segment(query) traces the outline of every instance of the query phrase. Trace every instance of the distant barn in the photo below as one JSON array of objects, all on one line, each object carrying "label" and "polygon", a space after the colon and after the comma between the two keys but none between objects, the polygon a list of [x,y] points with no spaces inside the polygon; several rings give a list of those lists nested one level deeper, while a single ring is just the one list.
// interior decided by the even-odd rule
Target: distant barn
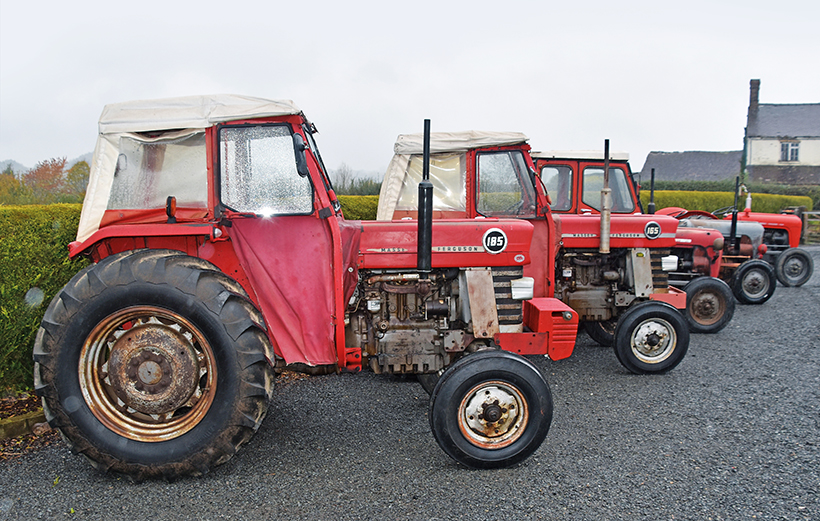
[{"label": "distant barn", "polygon": [[648,181],[653,167],[655,171],[655,179],[662,181],[719,181],[733,178],[740,174],[741,168],[742,151],[701,151],[667,152],[654,151],[649,153],[640,174],[643,181]]}]

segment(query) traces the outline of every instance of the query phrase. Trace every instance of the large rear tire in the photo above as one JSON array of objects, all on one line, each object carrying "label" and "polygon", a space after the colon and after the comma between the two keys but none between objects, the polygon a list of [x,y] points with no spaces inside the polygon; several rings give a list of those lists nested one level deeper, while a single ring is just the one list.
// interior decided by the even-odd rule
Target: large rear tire
[{"label": "large rear tire", "polygon": [[438,444],[448,455],[465,466],[481,469],[509,467],[529,457],[543,442],[551,424],[553,405],[549,386],[538,368],[521,356],[501,350],[491,350],[468,355],[453,364],[440,379],[431,396],[429,413],[431,429]]},{"label": "large rear tire", "polygon": [[761,304],[766,302],[774,293],[776,286],[776,278],[773,267],[765,261],[758,259],[752,259],[744,262],[737,268],[732,278],[731,285],[733,293],[739,302],[743,304]]},{"label": "large rear tire", "polygon": [[60,430],[73,450],[85,455],[97,468],[127,475],[136,480],[158,477],[170,479],[185,475],[199,475],[228,460],[256,431],[264,418],[273,387],[272,350],[264,330],[264,321],[239,284],[203,260],[169,250],[141,250],[113,255],[77,274],[52,301],[45,314],[34,346],[35,388],[42,399],[49,424]]},{"label": "large rear tire", "polygon": [[732,319],[735,307],[735,299],[731,289],[723,280],[705,276],[696,278],[687,284],[684,288],[687,296],[686,301],[686,319],[691,333],[717,333],[727,326]]},{"label": "large rear tire", "polygon": [[620,318],[615,334],[615,353],[622,365],[632,372],[638,374],[664,373],[676,367],[683,359],[688,349],[689,341],[689,330],[686,321],[680,312],[668,304],[656,301],[646,301],[632,307]]},{"label": "large rear tire", "polygon": [[782,285],[798,287],[806,283],[811,277],[813,273],[813,261],[811,255],[803,249],[797,248],[789,248],[778,256],[775,266],[775,270],[777,279]]}]

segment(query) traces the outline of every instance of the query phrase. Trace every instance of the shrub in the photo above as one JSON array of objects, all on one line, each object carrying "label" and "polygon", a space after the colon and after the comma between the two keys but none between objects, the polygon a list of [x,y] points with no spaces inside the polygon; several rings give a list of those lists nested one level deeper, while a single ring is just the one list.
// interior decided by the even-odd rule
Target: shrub
[{"label": "shrub", "polygon": [[[679,207],[691,210],[713,211],[717,209],[732,206],[734,202],[734,196],[732,192],[702,192],[655,190],[655,200],[656,210],[668,207]],[[781,209],[790,206],[805,206],[811,209],[812,203],[810,198],[806,196],[765,194],[759,193],[752,193],[752,210],[756,212],[773,213],[779,213]],[[641,200],[646,211],[650,196],[649,191],[644,190],[641,194]],[[745,204],[745,197],[741,197],[738,202],[739,209],[743,211]]]},{"label": "shrub", "polygon": [[[753,201],[759,195],[763,194],[808,196],[812,200],[812,204],[806,205],[809,210],[813,209],[820,210],[820,186],[816,185],[801,186],[757,183],[747,183],[748,190],[753,194]],[[720,181],[656,181],[655,186],[656,191],[698,191],[727,192],[734,193],[735,185],[734,178]],[[646,195],[648,201],[650,184],[648,179],[643,178],[641,182],[642,190]]]},{"label": "shrub", "polygon": [[339,195],[338,198],[341,204],[343,213],[346,219],[351,220],[376,220],[379,195],[353,196]]},{"label": "shrub", "polygon": [[51,205],[47,206],[34,206],[0,207],[0,258],[4,259],[0,267],[0,390],[9,391],[28,390],[32,388],[32,347],[43,313],[56,292],[78,271],[88,263],[83,259],[69,260],[67,244],[75,238],[81,205]]}]

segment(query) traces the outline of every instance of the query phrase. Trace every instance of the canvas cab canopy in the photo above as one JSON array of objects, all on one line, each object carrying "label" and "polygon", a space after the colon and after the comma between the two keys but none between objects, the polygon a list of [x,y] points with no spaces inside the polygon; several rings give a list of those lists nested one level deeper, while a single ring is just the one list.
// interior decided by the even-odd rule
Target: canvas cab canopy
[{"label": "canvas cab canopy", "polygon": [[144,222],[163,215],[167,197],[175,196],[179,214],[182,218],[203,218],[208,212],[208,168],[205,130],[219,123],[245,119],[303,114],[290,100],[277,101],[238,95],[222,94],[124,102],[105,105],[99,120],[99,134],[93,157],[88,185],[78,229],[77,241],[83,242],[108,222]]},{"label": "canvas cab canopy", "polygon": [[[433,209],[435,217],[463,217],[466,211],[466,177],[467,173],[466,154],[471,149],[487,147],[514,145],[526,142],[528,136],[517,132],[461,131],[463,132],[436,132],[430,134],[430,149],[431,155],[429,171],[430,180],[433,185]],[[399,135],[394,146],[394,155],[385,174],[381,189],[377,213],[377,220],[392,220],[397,212],[418,210],[418,186],[422,178],[423,133],[417,134]]]}]

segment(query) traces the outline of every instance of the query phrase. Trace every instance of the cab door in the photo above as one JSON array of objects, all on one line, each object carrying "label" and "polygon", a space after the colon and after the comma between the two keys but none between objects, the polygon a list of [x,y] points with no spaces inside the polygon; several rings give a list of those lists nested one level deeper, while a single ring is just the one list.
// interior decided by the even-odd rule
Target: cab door
[{"label": "cab door", "polygon": [[258,124],[223,125],[217,128],[218,183],[217,190],[222,217],[229,222],[230,239],[239,261],[249,278],[255,298],[264,316],[269,335],[276,351],[288,363],[304,363],[312,366],[337,364],[336,322],[339,286],[336,275],[339,271],[337,245],[330,222],[336,217],[329,207],[321,178],[312,180],[304,152],[306,145],[302,137],[288,121]]}]

